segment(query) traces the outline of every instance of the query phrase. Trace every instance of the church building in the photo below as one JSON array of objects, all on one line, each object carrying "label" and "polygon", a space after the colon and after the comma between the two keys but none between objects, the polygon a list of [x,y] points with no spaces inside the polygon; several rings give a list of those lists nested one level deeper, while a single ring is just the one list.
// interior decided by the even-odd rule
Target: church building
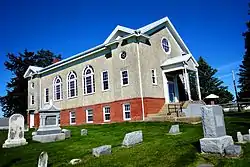
[{"label": "church building", "polygon": [[178,33],[169,19],[166,17],[138,29],[133,29],[118,25],[105,40],[102,44],[45,67],[30,66],[24,75],[28,80],[28,104],[27,108],[29,127],[39,127],[39,111],[51,102],[60,110],[60,117],[59,122],[61,126],[77,125],[89,123],[98,124],[114,122],[131,121],[143,121],[147,118],[149,114],[154,114],[160,112],[165,105],[191,100],[190,82],[189,73],[192,72],[196,77],[197,99],[201,100],[198,72],[197,68],[198,64],[190,51]]}]

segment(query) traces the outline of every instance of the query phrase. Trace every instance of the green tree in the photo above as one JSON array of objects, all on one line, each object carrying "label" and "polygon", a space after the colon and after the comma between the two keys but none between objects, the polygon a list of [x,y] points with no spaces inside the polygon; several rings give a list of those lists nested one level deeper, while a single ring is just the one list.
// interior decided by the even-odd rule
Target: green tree
[{"label": "green tree", "polygon": [[30,65],[36,66],[43,67],[50,65],[53,61],[55,59],[61,59],[61,55],[56,55],[50,51],[48,50],[40,50],[36,53],[25,50],[24,53],[20,53],[17,55],[10,53],[7,54],[7,60],[4,64],[7,70],[11,71],[12,75],[12,77],[6,86],[7,90],[7,94],[4,96],[0,97],[0,104],[2,107],[3,115],[4,117],[8,117],[15,113],[19,113],[21,114],[26,118],[27,101],[28,93],[28,84],[27,80],[23,76],[26,71]]},{"label": "green tree", "polygon": [[239,74],[239,85],[240,91],[239,93],[240,101],[250,101],[250,21],[249,21],[246,23],[247,27],[247,31],[244,33],[243,34],[245,42],[245,55],[244,53],[242,64],[240,65]]},{"label": "green tree", "polygon": [[[217,103],[221,104],[223,103],[227,103],[233,100],[233,95],[227,90],[228,88],[227,86],[223,86],[223,81],[222,81],[216,77],[215,76],[216,72],[217,74],[217,70],[213,68],[206,62],[204,58],[200,57],[198,61],[199,67],[198,67],[200,86],[202,100],[203,99],[210,94],[215,94],[219,96],[220,97],[217,101]],[[197,97],[196,86],[191,86],[191,94],[195,94]],[[190,78],[191,84],[195,84],[195,80],[194,78],[195,76],[191,74]]]}]

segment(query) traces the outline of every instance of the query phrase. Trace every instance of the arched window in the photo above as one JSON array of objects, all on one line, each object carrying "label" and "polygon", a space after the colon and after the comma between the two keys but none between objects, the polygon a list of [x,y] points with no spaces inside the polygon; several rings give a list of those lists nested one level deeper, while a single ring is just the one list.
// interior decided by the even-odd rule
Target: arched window
[{"label": "arched window", "polygon": [[62,80],[60,76],[56,76],[53,83],[53,92],[54,100],[61,100],[63,96],[62,95]]},{"label": "arched window", "polygon": [[68,75],[67,79],[67,83],[68,87],[67,86],[68,90],[67,88],[68,92],[68,96],[69,98],[74,97],[78,96],[77,95],[77,76],[75,72],[71,71]]},{"label": "arched window", "polygon": [[84,69],[83,74],[83,78],[84,90],[84,94],[90,94],[95,92],[95,85],[94,74],[94,70],[92,66],[89,65]]}]

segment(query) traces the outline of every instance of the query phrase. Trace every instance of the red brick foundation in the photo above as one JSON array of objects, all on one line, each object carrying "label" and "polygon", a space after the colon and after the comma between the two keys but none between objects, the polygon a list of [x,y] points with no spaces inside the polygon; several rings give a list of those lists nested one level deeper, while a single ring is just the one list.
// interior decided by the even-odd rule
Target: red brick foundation
[{"label": "red brick foundation", "polygon": [[40,124],[39,113],[34,113],[34,127],[37,128],[38,128]]},{"label": "red brick foundation", "polygon": [[[93,123],[95,124],[99,124],[104,123],[103,112],[103,107],[108,106],[110,107],[110,122],[123,122],[123,104],[126,103],[130,103],[131,117],[131,121],[143,120],[142,119],[142,111],[141,98],[132,98],[134,99],[129,99],[116,101],[107,103],[98,104],[86,106],[74,108],[62,110],[60,113],[60,125],[62,126],[66,126],[70,125],[70,112],[73,111],[76,113],[76,123],[73,125],[78,125],[85,124],[86,122],[86,110],[88,109],[92,109],[93,111]],[[165,98],[154,98],[144,97],[144,107],[145,117],[149,114],[156,113],[160,111],[165,102]],[[35,118],[34,119],[35,123],[35,127],[39,127],[39,114],[35,114]]]}]

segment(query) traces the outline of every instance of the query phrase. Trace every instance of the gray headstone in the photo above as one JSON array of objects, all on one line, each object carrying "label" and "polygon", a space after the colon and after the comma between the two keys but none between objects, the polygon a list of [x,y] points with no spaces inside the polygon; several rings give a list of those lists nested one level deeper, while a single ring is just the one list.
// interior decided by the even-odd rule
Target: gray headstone
[{"label": "gray headstone", "polygon": [[111,145],[102,145],[104,146],[97,147],[92,149],[92,154],[97,157],[99,157],[101,155],[111,154]]},{"label": "gray headstone", "polygon": [[32,131],[32,136],[37,135],[37,132],[35,130],[33,133]]},{"label": "gray headstone", "polygon": [[141,130],[137,131],[136,131],[129,133],[126,134],[122,143],[123,146],[128,147],[129,147],[142,142],[143,141],[143,137],[142,132]]},{"label": "gray headstone", "polygon": [[222,107],[218,105],[206,105],[208,106],[203,106],[201,107],[202,113],[202,121],[204,137],[207,138],[214,138],[224,136],[226,135],[225,125],[224,121],[224,117],[222,109]]},{"label": "gray headstone", "polygon": [[81,159],[72,159],[70,162],[71,165],[75,165],[81,162]]},{"label": "gray headstone", "polygon": [[245,134],[244,136],[243,134],[243,141],[245,141],[249,142],[250,140],[250,135],[249,134]]},{"label": "gray headstone", "polygon": [[9,119],[9,123],[8,138],[3,145],[3,148],[6,148],[15,147],[27,144],[26,139],[24,137],[24,117],[20,114],[13,114]]},{"label": "gray headstone", "polygon": [[170,134],[179,134],[180,133],[179,126],[180,125],[172,125],[169,131]]},{"label": "gray headstone", "polygon": [[5,129],[7,130],[9,126],[9,118],[0,118],[0,130],[2,129],[6,130]]},{"label": "gray headstone", "polygon": [[39,157],[38,163],[38,167],[47,167],[48,160],[48,156],[47,152],[42,152]]},{"label": "gray headstone", "polygon": [[233,156],[239,156],[241,154],[241,150],[242,150],[240,145],[231,145],[227,147],[226,146],[225,151],[226,155]]},{"label": "gray headstone", "polygon": [[65,138],[70,138],[71,136],[71,131],[66,129],[62,129],[62,133],[66,134],[65,135]]},{"label": "gray headstone", "polygon": [[88,133],[87,129],[81,129],[81,136],[86,136]]},{"label": "gray headstone", "polygon": [[243,137],[241,133],[242,132],[237,132],[237,139],[239,143],[243,143]]}]

